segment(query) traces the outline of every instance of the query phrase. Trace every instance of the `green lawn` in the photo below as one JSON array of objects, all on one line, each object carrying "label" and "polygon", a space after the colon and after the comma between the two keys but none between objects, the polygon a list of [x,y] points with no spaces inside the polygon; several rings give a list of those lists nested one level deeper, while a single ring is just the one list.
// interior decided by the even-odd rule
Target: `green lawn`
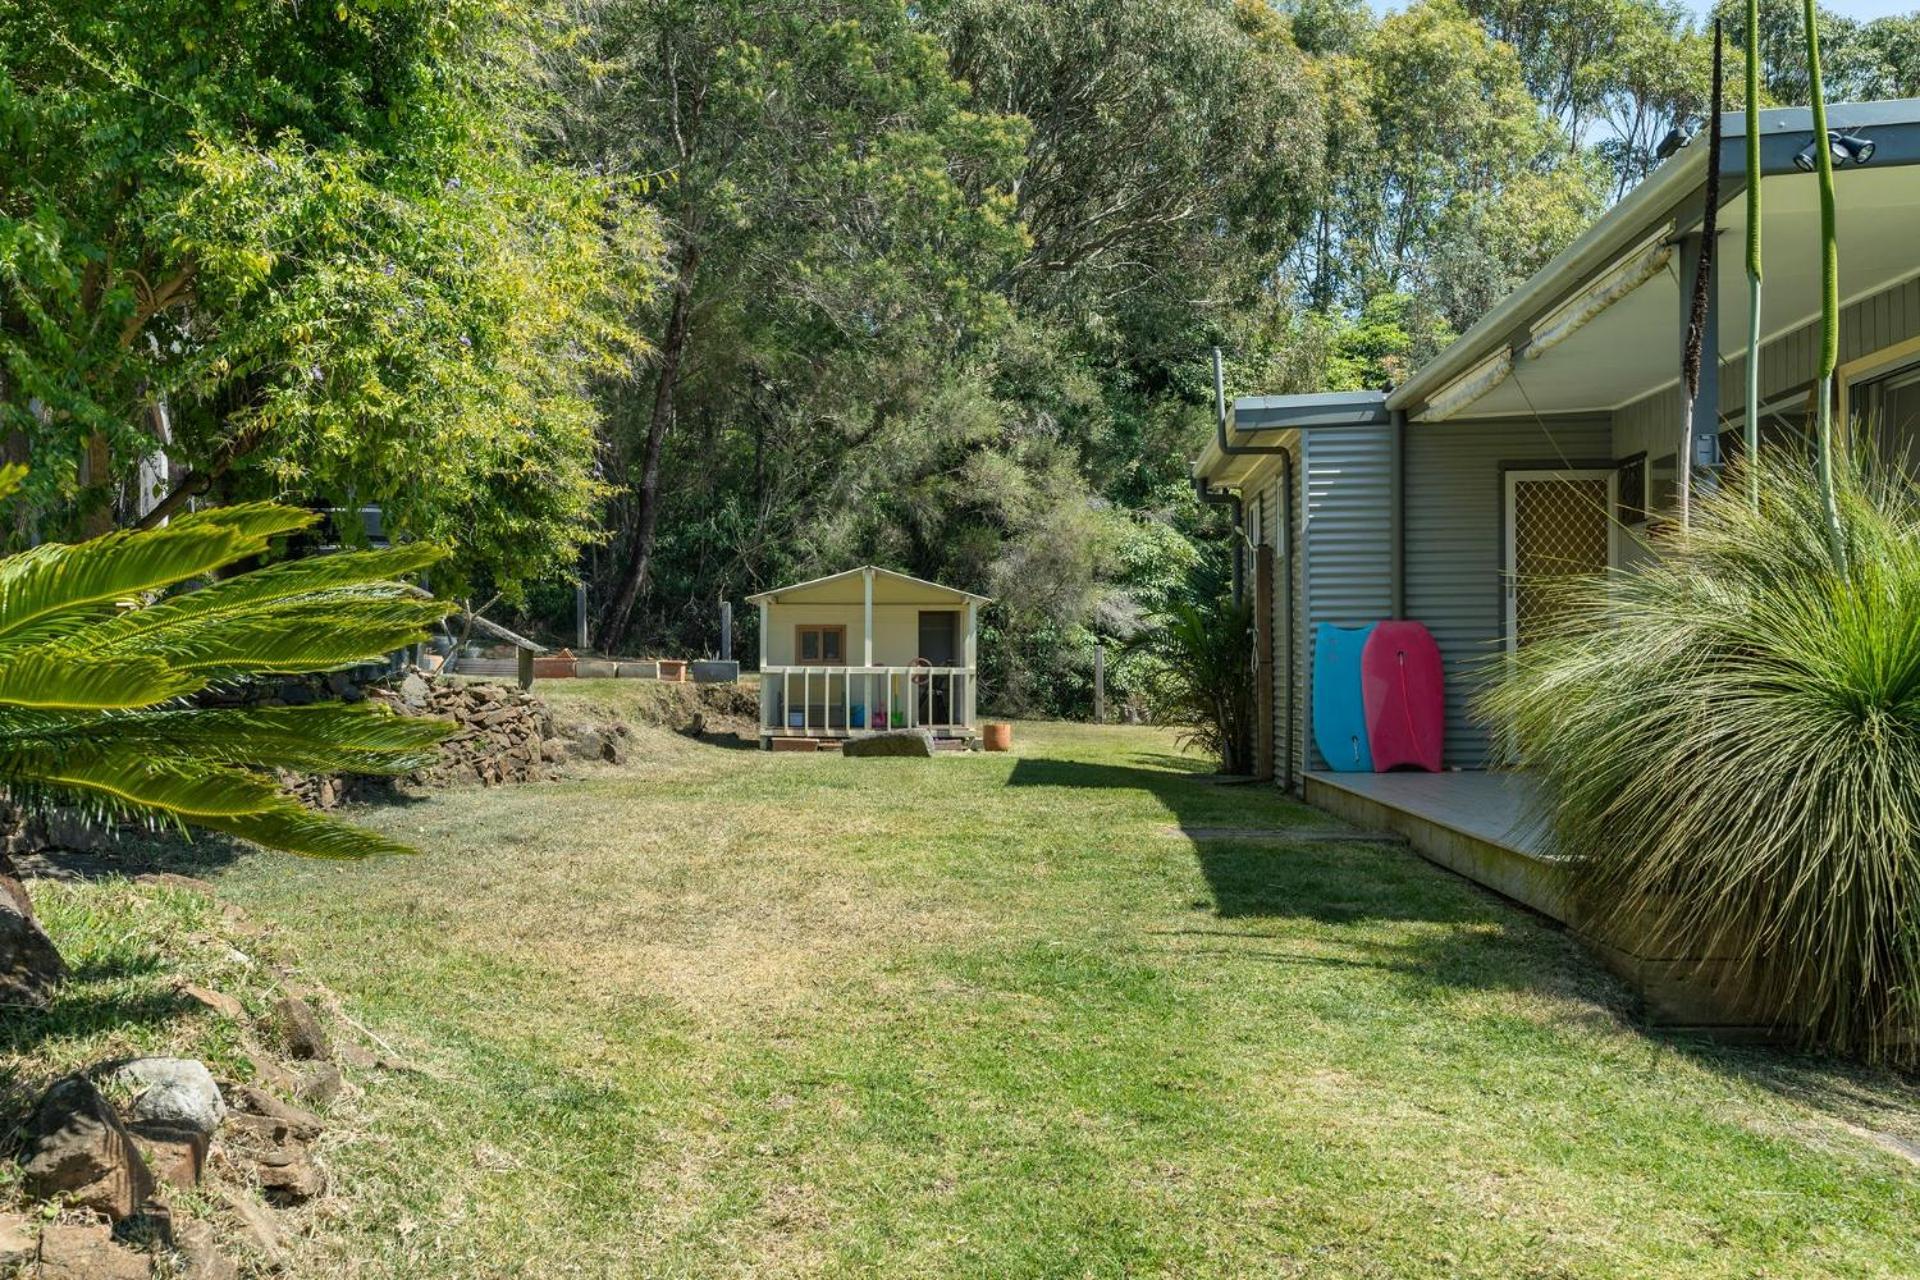
[{"label": "green lawn", "polygon": [[1623,993],[1564,935],[1396,848],[1328,843],[1193,844],[1173,824],[1302,826],[1326,821],[1261,787],[1216,785],[1159,730],[1019,725],[1016,754],[904,762],[761,755],[643,730],[634,761],[556,785],[452,793],[365,813],[423,848],[418,860],[335,866],[253,855],[206,872],[365,1024],[422,1064],[422,1074],[367,1072],[326,1155],[338,1182],[293,1267],[298,1276],[1910,1276],[1920,1271],[1920,1170],[1861,1133],[1920,1129],[1911,1088],[1766,1052],[1709,1049],[1636,1031]]}]

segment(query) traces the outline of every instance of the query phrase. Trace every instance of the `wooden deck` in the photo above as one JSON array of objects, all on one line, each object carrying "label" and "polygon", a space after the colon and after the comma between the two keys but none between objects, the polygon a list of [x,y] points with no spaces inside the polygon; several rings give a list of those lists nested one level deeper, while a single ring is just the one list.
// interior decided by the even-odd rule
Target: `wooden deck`
[{"label": "wooden deck", "polygon": [[1308,775],[1310,782],[1322,787],[1334,787],[1382,805],[1409,812],[1462,833],[1534,857],[1548,857],[1547,840],[1538,823],[1539,787],[1530,774],[1476,771],[1435,774],[1407,772],[1376,774],[1317,772]]},{"label": "wooden deck", "polygon": [[1572,923],[1564,869],[1547,851],[1545,835],[1537,821],[1538,784],[1526,774],[1498,772],[1420,773],[1350,773],[1316,772],[1306,774],[1304,794],[1309,802],[1364,829],[1393,831],[1405,837],[1422,856],[1560,921]]},{"label": "wooden deck", "polygon": [[1745,1041],[1773,1039],[1774,1031],[1759,1022],[1745,993],[1739,968],[1722,958],[1664,954],[1631,928],[1598,928],[1572,897],[1566,865],[1552,854],[1538,782],[1524,773],[1490,772],[1368,774],[1313,772],[1305,775],[1304,799],[1366,830],[1398,832],[1423,857],[1568,926],[1611,969],[1639,992],[1653,1024]]}]

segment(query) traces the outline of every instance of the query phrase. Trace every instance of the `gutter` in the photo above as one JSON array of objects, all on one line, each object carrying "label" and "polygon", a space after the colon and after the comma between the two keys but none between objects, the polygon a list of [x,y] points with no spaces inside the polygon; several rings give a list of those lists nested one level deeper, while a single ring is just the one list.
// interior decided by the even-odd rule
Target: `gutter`
[{"label": "gutter", "polygon": [[[1203,503],[1232,506],[1235,530],[1232,597],[1236,607],[1245,601],[1245,560],[1244,505],[1239,493],[1215,489],[1205,477],[1195,477],[1196,494]],[[1216,417],[1216,445],[1222,456],[1283,456],[1291,460],[1290,450],[1285,446],[1261,445],[1233,445],[1228,438],[1229,412],[1225,394],[1223,357],[1219,346],[1212,350]]]}]

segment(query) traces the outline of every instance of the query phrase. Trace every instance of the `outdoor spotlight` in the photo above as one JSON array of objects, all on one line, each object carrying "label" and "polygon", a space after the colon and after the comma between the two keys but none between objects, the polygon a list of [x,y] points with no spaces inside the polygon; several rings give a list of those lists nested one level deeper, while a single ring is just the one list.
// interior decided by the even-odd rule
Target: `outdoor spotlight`
[{"label": "outdoor spotlight", "polygon": [[[1870,162],[1877,148],[1873,140],[1855,135],[1845,135],[1829,131],[1827,137],[1832,162],[1837,166],[1850,162],[1857,166],[1862,166]],[[1817,166],[1816,141],[1812,140],[1794,157],[1794,165],[1803,172],[1813,172]]]},{"label": "outdoor spotlight", "polygon": [[1870,162],[1876,150],[1876,145],[1873,140],[1855,135],[1841,135],[1829,134],[1830,140],[1837,159],[1844,157],[1857,165],[1864,165]]},{"label": "outdoor spotlight", "polygon": [[1655,148],[1655,157],[1659,160],[1664,160],[1670,157],[1683,147],[1689,141],[1689,134],[1677,127],[1670,130]]}]

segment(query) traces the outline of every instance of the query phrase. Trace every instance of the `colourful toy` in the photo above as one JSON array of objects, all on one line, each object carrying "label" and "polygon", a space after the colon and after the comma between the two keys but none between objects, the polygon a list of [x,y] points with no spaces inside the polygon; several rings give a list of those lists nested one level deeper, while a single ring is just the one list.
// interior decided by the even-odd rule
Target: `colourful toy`
[{"label": "colourful toy", "polygon": [[1362,655],[1373,627],[1349,628],[1323,623],[1316,629],[1312,678],[1312,720],[1314,740],[1329,769],[1338,772],[1372,772],[1373,766],[1362,697],[1361,676]]},{"label": "colourful toy", "polygon": [[1404,768],[1442,772],[1445,724],[1444,671],[1440,650],[1426,627],[1414,621],[1389,621],[1376,624],[1364,646],[1361,659],[1361,685],[1366,737],[1375,772]]}]

